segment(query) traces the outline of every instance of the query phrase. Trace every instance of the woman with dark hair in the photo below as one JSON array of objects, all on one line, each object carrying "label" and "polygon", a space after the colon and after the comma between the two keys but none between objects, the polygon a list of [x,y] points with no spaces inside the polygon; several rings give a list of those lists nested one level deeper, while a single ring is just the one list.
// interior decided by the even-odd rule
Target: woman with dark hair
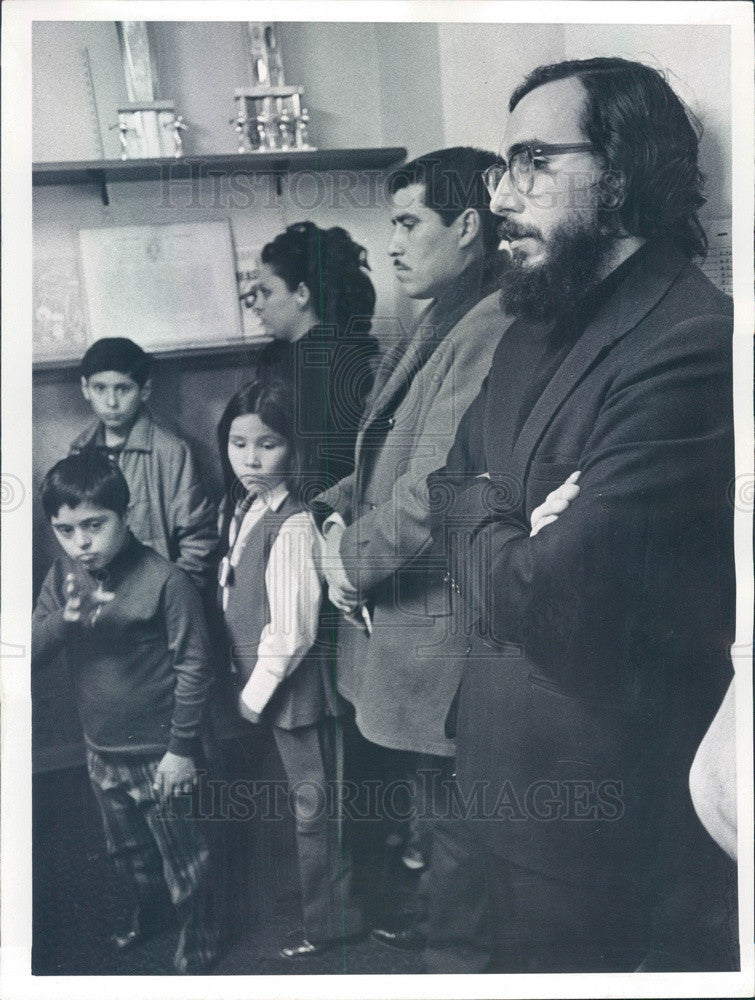
[{"label": "woman with dark hair", "polygon": [[300,498],[305,501],[352,472],[354,443],[365,399],[372,383],[378,349],[376,340],[369,334],[377,294],[369,277],[366,251],[340,226],[325,230],[308,221],[290,226],[262,249],[257,281],[247,302],[261,319],[265,332],[275,339],[258,356],[256,368],[259,375],[273,375],[292,381],[294,388],[294,431],[301,456]]}]

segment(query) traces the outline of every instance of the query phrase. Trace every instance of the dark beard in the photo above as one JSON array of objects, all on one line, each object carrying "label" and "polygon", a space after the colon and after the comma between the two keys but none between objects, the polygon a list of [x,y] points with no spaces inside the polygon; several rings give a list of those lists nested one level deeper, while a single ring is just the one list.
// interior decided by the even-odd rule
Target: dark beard
[{"label": "dark beard", "polygon": [[[510,315],[519,316],[538,322],[554,318],[576,304],[582,296],[594,283],[613,244],[613,239],[602,231],[596,220],[577,229],[558,228],[548,243],[548,259],[541,265],[530,270],[523,268],[523,256],[515,251],[511,257],[509,267],[502,273],[500,298],[502,309]],[[517,236],[515,225],[511,234]]]}]

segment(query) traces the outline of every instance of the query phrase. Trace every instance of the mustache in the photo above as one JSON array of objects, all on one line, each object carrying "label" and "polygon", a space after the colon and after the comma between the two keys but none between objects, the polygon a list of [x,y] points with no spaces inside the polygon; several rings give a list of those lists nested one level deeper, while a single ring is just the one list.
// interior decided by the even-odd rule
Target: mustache
[{"label": "mustache", "polygon": [[541,239],[541,233],[537,228],[521,226],[516,221],[510,220],[504,220],[498,227],[497,232],[500,239],[509,241],[511,240],[529,238]]}]

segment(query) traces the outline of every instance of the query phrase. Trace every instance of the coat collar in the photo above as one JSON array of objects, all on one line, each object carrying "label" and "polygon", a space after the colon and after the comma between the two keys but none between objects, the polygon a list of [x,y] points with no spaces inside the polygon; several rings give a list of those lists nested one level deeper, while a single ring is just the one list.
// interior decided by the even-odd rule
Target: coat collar
[{"label": "coat collar", "polygon": [[482,264],[463,273],[442,301],[434,300],[424,309],[408,336],[400,339],[383,358],[376,377],[371,403],[363,416],[361,431],[389,408],[396,397],[412,380],[446,336],[471,309],[497,287],[495,274],[490,274]]},{"label": "coat collar", "polygon": [[524,471],[532,453],[555,412],[589,370],[615,342],[639,324],[668,291],[688,261],[679,251],[662,244],[643,246],[635,255],[634,266],[630,267],[618,287],[603,304],[570,351],[531,411],[517,439],[512,455],[512,466]]},{"label": "coat collar", "polygon": [[[121,450],[126,451],[151,452],[153,448],[153,438],[154,426],[151,416],[142,406]],[[86,428],[71,444],[72,451],[79,451],[91,444],[100,447],[106,447],[104,436],[104,425],[99,421]]]},{"label": "coat collar", "polygon": [[370,407],[363,417],[363,426],[368,425],[384,410],[427,358],[436,344],[436,326],[432,319],[437,305],[433,302],[424,309],[408,336],[401,337],[384,356],[375,379],[376,387]]}]

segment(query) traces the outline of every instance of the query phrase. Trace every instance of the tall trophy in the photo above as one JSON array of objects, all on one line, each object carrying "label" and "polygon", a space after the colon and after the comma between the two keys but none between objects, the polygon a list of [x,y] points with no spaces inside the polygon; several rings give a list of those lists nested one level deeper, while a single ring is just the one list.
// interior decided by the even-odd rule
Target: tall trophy
[{"label": "tall trophy", "polygon": [[247,39],[251,71],[252,87],[235,89],[234,97],[236,112],[230,123],[236,132],[238,153],[282,151],[292,152],[315,149],[310,140],[310,119],[306,108],[302,107],[302,87],[286,86],[281,52],[274,23],[265,22],[247,22]]}]

